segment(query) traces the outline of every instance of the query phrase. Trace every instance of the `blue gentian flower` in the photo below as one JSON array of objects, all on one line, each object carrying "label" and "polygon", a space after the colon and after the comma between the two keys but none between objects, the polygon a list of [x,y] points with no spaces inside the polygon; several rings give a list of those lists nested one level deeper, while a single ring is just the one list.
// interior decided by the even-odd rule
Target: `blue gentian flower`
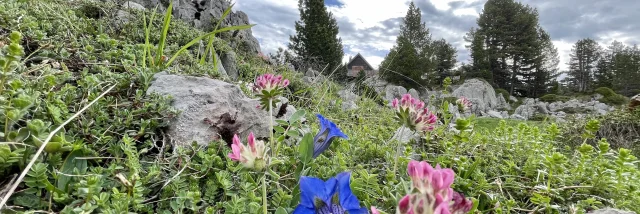
[{"label": "blue gentian flower", "polygon": [[350,172],[343,172],[334,177],[330,178],[326,181],[313,177],[301,176],[300,181],[301,198],[300,203],[293,212],[293,214],[347,214],[367,214],[368,212],[367,207],[360,207],[360,203],[356,196],[352,192],[350,188]]},{"label": "blue gentian flower", "polygon": [[348,139],[348,138],[334,123],[329,120],[324,118],[321,114],[316,114],[320,122],[320,130],[314,138],[314,147],[313,158],[315,158],[327,149],[328,149],[334,137],[338,137]]}]

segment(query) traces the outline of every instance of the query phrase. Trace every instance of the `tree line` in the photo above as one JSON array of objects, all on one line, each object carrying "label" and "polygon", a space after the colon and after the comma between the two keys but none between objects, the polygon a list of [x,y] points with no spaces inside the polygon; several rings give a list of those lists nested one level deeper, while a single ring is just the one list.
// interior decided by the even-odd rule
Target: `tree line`
[{"label": "tree line", "polygon": [[[549,93],[557,93],[560,87],[579,93],[590,92],[599,87],[609,87],[625,95],[629,95],[640,92],[640,52],[637,46],[628,47],[616,41],[604,50],[593,39],[581,39],[573,47],[568,71],[559,71],[559,54],[549,35],[539,23],[539,14],[536,8],[513,0],[488,0],[476,21],[477,26],[470,29],[464,37],[470,54],[470,63],[464,63],[456,69],[457,49],[444,39],[433,39],[426,24],[422,22],[420,10],[412,1],[400,27],[400,31],[395,44],[386,55],[379,68],[380,76],[389,82],[409,88],[435,88],[441,86],[445,78],[453,75],[465,78],[483,78],[496,88],[504,89],[512,95],[526,97],[539,97]],[[296,34],[291,36],[288,50],[281,49],[275,58],[281,61],[316,62],[314,69],[320,70],[325,74],[330,74],[338,80],[346,80],[346,64],[342,63],[344,53],[337,23],[332,14],[328,12],[323,0],[299,0],[300,20],[295,22]],[[566,74],[566,78],[559,82],[558,77],[562,74]]]}]

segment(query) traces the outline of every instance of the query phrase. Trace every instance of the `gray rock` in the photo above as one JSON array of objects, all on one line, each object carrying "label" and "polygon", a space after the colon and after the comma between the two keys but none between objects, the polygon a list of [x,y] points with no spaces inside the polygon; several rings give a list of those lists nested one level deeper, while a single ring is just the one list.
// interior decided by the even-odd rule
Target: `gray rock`
[{"label": "gray rock", "polygon": [[338,93],[339,97],[346,101],[356,101],[359,97],[358,95],[354,93],[350,90],[345,90],[347,89],[338,91]]},{"label": "gray rock", "polygon": [[525,120],[528,119],[518,114],[514,114],[509,117],[512,119]]},{"label": "gray rock", "polygon": [[501,94],[497,94],[497,109],[505,109],[510,110],[511,108],[511,107],[507,102],[503,96]]},{"label": "gray rock", "polygon": [[236,66],[236,56],[235,52],[231,51],[225,53],[223,53],[220,59],[220,61],[227,75],[233,80],[236,81],[239,75]]},{"label": "gray rock", "polygon": [[346,101],[342,103],[342,110],[350,110],[357,109],[358,107],[354,101]]},{"label": "gray rock", "polygon": [[621,210],[610,208],[603,208],[605,209],[594,210],[596,211],[589,212],[589,214],[635,214],[635,212]]},{"label": "gray rock", "polygon": [[513,102],[517,102],[518,100],[516,97],[512,96],[511,97],[510,95],[509,100]]},{"label": "gray rock", "polygon": [[416,98],[420,98],[418,91],[414,89],[409,89],[407,93],[409,93],[412,97]]},{"label": "gray rock", "polygon": [[128,1],[124,3],[121,5],[125,8],[132,9],[142,10],[145,10],[145,7],[142,5],[132,1]]},{"label": "gray rock", "polygon": [[598,102],[594,105],[595,109],[598,109],[608,111],[610,107],[607,105],[603,103]]},{"label": "gray rock", "polygon": [[402,126],[403,127],[398,128],[394,134],[393,138],[392,136],[392,141],[395,140],[399,141],[401,143],[407,143],[411,141],[411,140],[415,140],[416,142],[420,141],[421,137],[420,134],[417,133],[406,127]]},{"label": "gray rock", "polygon": [[310,68],[306,71],[305,76],[310,77],[316,77],[320,75],[320,73],[319,72],[314,70]]},{"label": "gray rock", "polygon": [[487,114],[489,117],[503,119],[502,114],[498,112],[493,110],[489,110],[487,113]]},{"label": "gray rock", "polygon": [[389,107],[391,105],[391,101],[395,98],[396,98],[400,99],[403,95],[407,93],[407,91],[404,87],[400,86],[388,85],[387,86],[385,89],[385,98],[388,103]]},{"label": "gray rock", "polygon": [[452,94],[457,97],[463,96],[472,101],[475,107],[472,108],[474,113],[484,112],[498,108],[498,100],[494,90],[490,84],[484,80],[478,79],[468,79],[464,83],[454,90]]},{"label": "gray rock", "polygon": [[372,88],[379,94],[383,93],[384,92],[386,87],[388,84],[388,82],[378,76],[373,76],[364,80],[363,83],[368,86]]},{"label": "gray rock", "polygon": [[[191,24],[195,27],[201,29],[206,32],[210,32],[220,19],[223,13],[230,5],[230,1],[216,0],[217,1],[205,0],[173,0],[173,4],[172,13],[174,17]],[[250,53],[258,54],[261,50],[258,40],[252,35],[252,29],[244,29],[232,34],[233,39],[231,43],[232,48],[240,47],[245,48]],[[220,28],[241,25],[250,25],[248,16],[244,12],[232,10],[222,22]],[[153,9],[158,5],[158,12],[166,11],[169,1],[153,0],[133,0],[146,8]]]},{"label": "gray rock", "polygon": [[147,94],[157,93],[163,95],[170,95],[172,98],[172,107],[180,111],[179,115],[174,118],[170,123],[168,130],[168,134],[176,145],[188,145],[195,140],[199,144],[207,144],[215,139],[219,139],[219,135],[216,130],[206,123],[202,121],[207,118],[216,123],[222,114],[228,113],[231,117],[235,117],[238,135],[242,138],[246,138],[251,131],[256,137],[260,138],[269,137],[268,126],[268,121],[264,118],[269,114],[265,111],[255,107],[259,105],[258,99],[251,99],[244,95],[239,87],[222,81],[201,77],[193,77],[176,75],[172,75],[162,72],[154,75],[151,85],[148,90]]},{"label": "gray rock", "polygon": [[[216,71],[223,77],[229,77],[229,76],[226,71],[224,65],[223,67],[223,63],[217,63],[217,69]],[[219,59],[220,59],[220,58],[216,52],[216,58]]]},{"label": "gray rock", "polygon": [[502,117],[503,118],[509,118],[508,112],[507,111],[504,111],[500,112],[500,114]]}]

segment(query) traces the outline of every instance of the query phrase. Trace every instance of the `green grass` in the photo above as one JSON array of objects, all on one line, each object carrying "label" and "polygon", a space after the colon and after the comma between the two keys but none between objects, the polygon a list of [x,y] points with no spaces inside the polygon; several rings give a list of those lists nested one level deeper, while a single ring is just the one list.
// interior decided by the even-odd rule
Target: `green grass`
[{"label": "green grass", "polygon": [[518,124],[523,123],[532,126],[541,127],[545,124],[541,121],[533,121],[529,120],[525,121],[526,120],[507,119],[491,118],[477,118],[476,122],[476,126],[478,129],[482,129],[486,131],[492,131],[498,127],[499,127],[500,121],[504,120],[505,121],[507,126],[512,127],[516,127]]}]

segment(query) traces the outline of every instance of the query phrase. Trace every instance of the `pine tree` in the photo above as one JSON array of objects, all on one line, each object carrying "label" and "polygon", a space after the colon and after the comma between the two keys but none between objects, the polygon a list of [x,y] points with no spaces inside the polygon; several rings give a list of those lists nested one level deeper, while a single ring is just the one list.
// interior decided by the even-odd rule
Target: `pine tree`
[{"label": "pine tree", "polygon": [[437,81],[433,84],[441,85],[446,77],[451,76],[452,70],[456,63],[456,50],[451,44],[447,43],[445,39],[441,39],[433,42],[432,46],[434,50],[435,74],[435,78],[433,78]]},{"label": "pine tree", "polygon": [[428,85],[428,79],[435,76],[435,64],[432,59],[434,53],[432,46],[431,37],[429,31],[424,22],[421,22],[421,12],[412,1],[400,27],[400,32],[396,40],[396,44],[387,55],[381,64],[381,76],[389,82],[409,87],[416,88]]},{"label": "pine tree", "polygon": [[592,39],[586,38],[587,39],[582,39],[576,42],[571,50],[569,66],[570,66],[568,73],[567,71],[569,81],[573,90],[580,92],[586,92],[594,89],[594,76],[600,56],[601,49],[598,43]]},{"label": "pine tree", "polygon": [[346,71],[342,63],[342,59],[344,54],[341,40],[338,36],[339,29],[336,21],[333,17],[332,13],[328,12],[323,0],[299,0],[298,7],[299,5],[300,20],[295,22],[296,35],[290,37],[289,49],[303,60],[308,62],[312,61],[320,64],[318,69],[327,68],[321,71],[325,74],[329,74],[336,69],[340,69],[333,75],[346,76]]},{"label": "pine tree", "polygon": [[471,44],[467,47],[470,49],[474,72],[479,76],[485,76],[495,87],[507,89],[512,94],[540,96],[541,90],[534,93],[531,89],[537,85],[546,85],[551,81],[548,72],[552,72],[544,66],[545,62],[553,62],[553,56],[547,60],[544,56],[545,52],[551,52],[553,48],[544,49],[550,45],[545,44],[544,37],[540,35],[543,30],[538,23],[538,14],[537,10],[529,6],[510,0],[489,0],[485,3],[484,8],[477,21],[478,28],[472,28],[465,38]]}]

